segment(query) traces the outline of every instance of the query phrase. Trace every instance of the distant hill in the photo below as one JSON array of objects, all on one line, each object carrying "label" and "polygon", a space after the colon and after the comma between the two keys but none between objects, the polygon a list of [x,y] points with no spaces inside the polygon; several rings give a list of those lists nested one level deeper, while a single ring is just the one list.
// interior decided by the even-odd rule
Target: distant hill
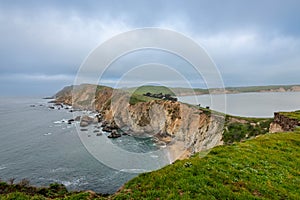
[{"label": "distant hill", "polygon": [[125,89],[128,91],[134,92],[136,94],[144,94],[148,92],[153,93],[157,93],[170,94],[174,96],[179,96],[200,95],[212,93],[215,94],[225,93],[229,94],[236,93],[262,92],[296,92],[300,91],[300,85],[271,85],[269,86],[256,86],[234,87],[227,87],[223,89],[217,88],[206,89],[200,88],[188,88],[172,87],[168,88],[164,86],[143,86],[136,88],[137,87]]}]

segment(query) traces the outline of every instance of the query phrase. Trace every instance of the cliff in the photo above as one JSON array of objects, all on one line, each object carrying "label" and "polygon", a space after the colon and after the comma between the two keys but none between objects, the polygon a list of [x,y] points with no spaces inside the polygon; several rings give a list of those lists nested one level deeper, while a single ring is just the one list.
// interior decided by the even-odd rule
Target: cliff
[{"label": "cliff", "polygon": [[298,126],[300,126],[300,111],[297,111],[293,112],[275,112],[274,115],[274,119],[272,123],[271,122],[270,127],[269,129],[270,133],[280,132],[289,131],[294,131],[294,129]]},{"label": "cliff", "polygon": [[[171,150],[171,156],[174,160],[180,157],[185,157],[193,153],[212,148],[217,145],[222,144],[222,135],[224,116],[213,114],[207,111],[199,110],[199,108],[178,102],[166,100],[160,100],[142,97],[125,91],[113,89],[109,87],[84,84],[83,85],[66,87],[55,95],[56,99],[55,102],[70,105],[75,109],[82,109],[95,110],[101,114],[101,118],[103,123],[112,125],[121,131],[137,137],[152,136],[156,137],[159,141],[167,144]],[[131,104],[133,96],[135,101]]]}]

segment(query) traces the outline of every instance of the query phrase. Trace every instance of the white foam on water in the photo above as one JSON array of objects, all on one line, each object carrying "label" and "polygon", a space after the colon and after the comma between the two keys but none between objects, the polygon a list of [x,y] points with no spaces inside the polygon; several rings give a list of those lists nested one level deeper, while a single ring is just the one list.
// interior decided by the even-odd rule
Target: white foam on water
[{"label": "white foam on water", "polygon": [[148,171],[144,169],[122,169],[119,171],[123,172],[134,173],[143,173]]}]

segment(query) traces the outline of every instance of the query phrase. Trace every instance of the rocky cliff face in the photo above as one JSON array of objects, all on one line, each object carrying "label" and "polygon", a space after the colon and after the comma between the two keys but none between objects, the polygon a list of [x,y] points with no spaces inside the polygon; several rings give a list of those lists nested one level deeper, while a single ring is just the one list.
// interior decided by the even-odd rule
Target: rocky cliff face
[{"label": "rocky cliff face", "polygon": [[154,100],[147,102],[140,102],[133,105],[129,105],[130,94],[107,87],[91,85],[81,85],[74,87],[68,87],[56,94],[56,101],[65,104],[71,105],[75,108],[84,109],[95,110],[101,113],[103,121],[110,124],[116,124],[119,129],[127,133],[137,137],[153,136],[157,138],[159,142],[163,142],[167,144],[171,151],[171,156],[174,160],[181,157],[185,157],[190,154],[211,148],[222,143],[222,134],[224,117],[205,112],[194,107],[178,102],[159,100]]},{"label": "rocky cliff face", "polygon": [[271,133],[287,131],[293,131],[295,127],[300,125],[300,121],[298,119],[294,119],[285,115],[281,113],[274,113],[274,120],[270,125],[269,132]]}]

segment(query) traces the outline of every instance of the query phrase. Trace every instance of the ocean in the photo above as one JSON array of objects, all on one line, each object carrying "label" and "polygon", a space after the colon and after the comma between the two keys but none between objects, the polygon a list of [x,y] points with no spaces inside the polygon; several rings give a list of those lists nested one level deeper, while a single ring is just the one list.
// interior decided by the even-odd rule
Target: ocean
[{"label": "ocean", "polygon": [[[126,182],[137,175],[137,173],[129,173],[113,169],[101,163],[90,154],[82,143],[78,135],[75,125],[69,125],[66,121],[74,117],[72,113],[65,109],[53,110],[48,108],[48,100],[40,98],[24,97],[13,97],[15,98],[2,97],[0,101],[0,179],[6,181],[14,177],[17,182],[24,178],[28,179],[31,184],[39,186],[46,186],[54,182],[62,183],[72,190],[92,190],[102,193],[113,193]],[[131,136],[124,136],[113,141],[122,145],[127,142],[136,151],[147,148],[148,144],[135,143]],[[103,135],[96,137],[100,140],[107,137]],[[112,160],[115,155],[110,155]]]}]

